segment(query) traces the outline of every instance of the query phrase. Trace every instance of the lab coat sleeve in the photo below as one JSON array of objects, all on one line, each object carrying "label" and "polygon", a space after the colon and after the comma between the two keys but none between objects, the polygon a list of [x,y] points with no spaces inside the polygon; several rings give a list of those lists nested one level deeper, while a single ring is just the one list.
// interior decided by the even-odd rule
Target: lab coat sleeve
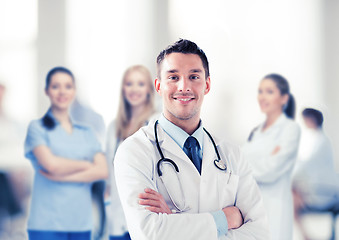
[{"label": "lab coat sleeve", "polygon": [[281,135],[277,141],[276,146],[280,146],[280,150],[275,154],[271,154],[267,156],[260,159],[255,159],[255,164],[252,165],[254,178],[256,179],[258,183],[267,183],[274,182],[287,172],[292,171],[296,160],[298,150],[300,135],[300,128],[296,123],[292,122],[283,128]]},{"label": "lab coat sleeve", "polygon": [[244,160],[241,153],[238,148],[236,155],[235,153],[237,159],[235,168],[237,173],[239,174],[239,180],[236,198],[235,206],[238,207],[242,214],[244,220],[244,224],[240,228],[236,229],[229,230],[226,239],[256,240],[266,240],[270,239],[269,229],[268,224],[267,217],[260,192],[255,180],[252,175],[248,162]]},{"label": "lab coat sleeve", "polygon": [[114,160],[116,180],[118,191],[125,214],[128,228],[132,239],[143,240],[151,240],[193,239],[197,240],[218,239],[217,234],[217,229],[213,218],[210,213],[192,214],[187,213],[183,214],[159,214],[151,212],[143,206],[138,204],[138,194],[143,193],[145,188],[151,188],[157,191],[157,189],[154,178],[155,150],[152,143],[145,137],[143,132],[139,130],[136,134],[124,141],[119,147]]}]

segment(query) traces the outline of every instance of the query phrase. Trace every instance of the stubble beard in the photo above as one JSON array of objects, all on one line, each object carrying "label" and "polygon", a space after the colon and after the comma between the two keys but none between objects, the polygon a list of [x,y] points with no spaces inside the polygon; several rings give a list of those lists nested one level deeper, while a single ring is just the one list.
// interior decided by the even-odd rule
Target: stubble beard
[{"label": "stubble beard", "polygon": [[176,119],[183,121],[186,121],[191,119],[198,114],[198,109],[194,109],[191,113],[183,114],[177,114],[173,111],[170,111],[168,110],[166,111]]}]

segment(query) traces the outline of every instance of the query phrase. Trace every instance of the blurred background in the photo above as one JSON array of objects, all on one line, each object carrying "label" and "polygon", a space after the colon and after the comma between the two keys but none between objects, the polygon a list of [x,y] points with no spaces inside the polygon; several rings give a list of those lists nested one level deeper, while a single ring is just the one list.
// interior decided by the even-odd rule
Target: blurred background
[{"label": "blurred background", "polygon": [[[191,0],[126,0],[122,1],[100,0],[0,0],[0,82],[6,89],[2,102],[2,114],[6,116],[15,132],[6,136],[16,136],[10,145],[4,133],[5,125],[0,128],[0,170],[7,172],[25,172],[23,180],[19,178],[19,182],[29,182],[31,172],[29,161],[23,158],[23,141],[28,122],[33,119],[40,118],[47,110],[49,102],[44,93],[45,76],[52,67],[62,65],[72,70],[76,78],[79,101],[93,109],[103,116],[106,126],[114,118],[117,111],[120,85],[124,70],[134,64],[142,64],[149,68],[155,78],[155,60],[158,53],[168,45],[181,38],[186,38],[195,42],[205,51],[210,63],[212,89],[205,99],[202,115],[203,120],[208,129],[230,139],[240,145],[244,144],[251,130],[265,119],[261,113],[256,100],[258,85],[263,76],[269,73],[278,73],[286,77],[297,102],[297,120],[302,127],[301,114],[303,107],[313,107],[322,111],[325,119],[324,128],[332,143],[336,169],[339,170],[339,131],[337,126],[339,122],[339,67],[339,0],[257,0],[231,1],[211,0],[207,1]],[[330,218],[325,215],[304,220],[314,234],[321,234],[313,239],[327,239],[330,229]],[[161,104],[159,98],[156,105],[161,109]],[[319,231],[314,231],[313,225],[318,227]],[[295,239],[300,239],[296,230]],[[24,196],[29,199],[29,191]]]}]

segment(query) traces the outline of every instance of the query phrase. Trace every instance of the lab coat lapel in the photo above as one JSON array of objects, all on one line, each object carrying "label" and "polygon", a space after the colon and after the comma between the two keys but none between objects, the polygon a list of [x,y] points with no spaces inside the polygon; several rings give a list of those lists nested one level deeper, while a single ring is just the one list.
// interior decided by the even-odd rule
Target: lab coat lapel
[{"label": "lab coat lapel", "polygon": [[[194,164],[191,161],[180,147],[170,136],[166,134],[162,128],[158,125],[157,129],[158,131],[158,139],[160,146],[162,149],[165,158],[174,158],[172,157],[174,154],[175,158],[174,160],[179,159],[186,162],[193,165],[191,166],[195,168]],[[155,121],[151,121],[147,127],[146,131],[145,131],[148,138],[155,143],[154,125]]]},{"label": "lab coat lapel", "polygon": [[[204,134],[204,144],[203,151],[202,170],[202,175],[203,175],[205,170],[207,170],[217,157],[216,153],[215,152],[213,144],[211,140],[205,132]],[[215,138],[214,141],[216,141],[216,145],[218,146],[218,143]]]},{"label": "lab coat lapel", "polygon": [[185,153],[175,141],[163,131],[162,130],[163,136],[163,140],[160,144],[164,152],[165,152],[168,154],[174,155],[181,160],[192,163],[191,162],[191,161]]}]

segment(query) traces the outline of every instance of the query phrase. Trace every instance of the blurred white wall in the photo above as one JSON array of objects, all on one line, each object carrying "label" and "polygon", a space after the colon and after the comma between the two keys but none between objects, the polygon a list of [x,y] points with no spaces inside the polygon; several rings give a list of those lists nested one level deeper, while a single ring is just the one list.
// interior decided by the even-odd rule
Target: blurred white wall
[{"label": "blurred white wall", "polygon": [[34,113],[38,107],[36,82],[36,67],[37,63],[36,56],[36,42],[38,30],[37,21],[37,15],[38,11],[37,4],[37,0],[0,0],[0,82],[6,86],[6,92],[4,106],[5,113],[14,119],[25,122],[32,118]]},{"label": "blurred white wall", "polygon": [[304,0],[298,1],[289,0],[263,1],[232,1],[220,1],[216,0],[204,1],[187,1],[173,0],[170,6],[171,40],[175,40],[181,37],[193,40],[205,51],[210,61],[212,89],[206,99],[204,111],[205,120],[211,129],[218,133],[222,132],[239,144],[244,143],[251,130],[265,118],[261,114],[256,100],[258,84],[266,74],[274,72],[281,74],[289,80],[292,92],[297,100],[298,114],[301,107],[309,102],[323,102],[322,70],[322,10],[321,2]]},{"label": "blurred white wall", "polygon": [[335,157],[336,161],[336,169],[339,170],[339,130],[338,126],[339,120],[339,93],[338,95],[339,87],[339,30],[339,1],[329,0],[324,2],[323,13],[324,17],[323,34],[325,36],[323,48],[324,60],[323,64],[324,68],[324,75],[323,79],[319,80],[319,83],[323,85],[325,102],[325,107],[328,109],[325,121],[326,125],[326,130],[328,134],[331,139]]},{"label": "blurred white wall", "polygon": [[[259,109],[256,100],[258,83],[264,75],[273,72],[280,73],[288,79],[297,102],[297,116],[300,123],[300,112],[305,106],[321,108],[325,116],[325,128],[333,141],[334,149],[339,145],[339,134],[335,124],[339,121],[338,110],[338,72],[337,67],[339,46],[338,1],[294,0],[221,1],[217,0],[204,1],[198,0],[162,0],[131,0],[121,1],[99,0],[58,0],[0,0],[0,80],[8,86],[7,103],[6,108],[10,114],[18,118],[25,119],[40,117],[47,109],[49,102],[43,91],[45,78],[48,70],[56,65],[63,65],[70,68],[76,75],[79,98],[103,116],[107,124],[116,114],[122,74],[126,68],[133,64],[143,64],[149,68],[155,78],[155,59],[160,50],[180,38],[187,38],[196,42],[206,53],[210,62],[212,85],[212,90],[207,96],[203,111],[203,118],[210,131],[221,133],[238,143],[243,144],[252,128],[259,124],[264,118]],[[335,156],[338,162],[338,151]]]},{"label": "blurred white wall", "polygon": [[167,2],[153,0],[143,1],[136,0],[118,1],[102,0],[98,1],[90,0],[73,0],[67,2],[67,38],[66,61],[77,77],[78,91],[81,100],[102,114],[107,124],[115,117],[117,110],[121,84],[123,73],[130,65],[141,64],[149,68],[155,78],[155,60],[157,52],[160,51],[159,44],[167,36],[166,33],[159,36],[157,31],[160,24],[166,24],[166,21],[159,21],[157,17],[161,14],[166,17],[166,6]]}]

